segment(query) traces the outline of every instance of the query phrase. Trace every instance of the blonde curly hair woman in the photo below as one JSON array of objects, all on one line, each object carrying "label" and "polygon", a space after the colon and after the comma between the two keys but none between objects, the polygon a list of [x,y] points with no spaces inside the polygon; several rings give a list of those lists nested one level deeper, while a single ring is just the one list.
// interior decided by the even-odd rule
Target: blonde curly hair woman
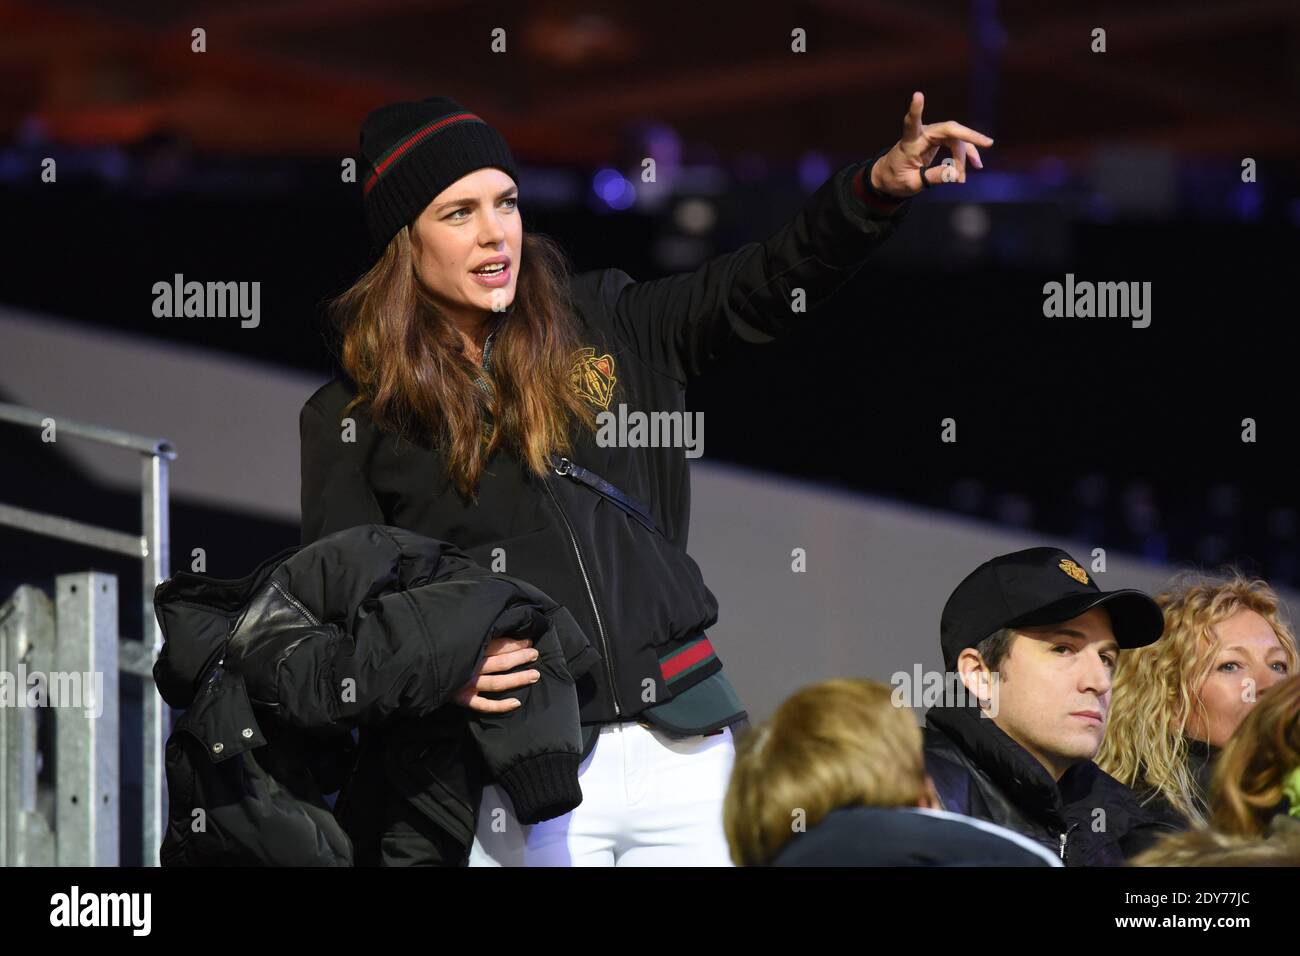
[{"label": "blonde curly hair woman", "polygon": [[1279,613],[1279,598],[1267,583],[1232,570],[1218,577],[1189,574],[1178,579],[1156,599],[1165,616],[1165,630],[1159,642],[1121,654],[1114,678],[1111,713],[1105,739],[1096,759],[1100,767],[1138,792],[1142,800],[1187,827],[1206,824],[1208,787],[1215,760],[1260,695],[1297,669],[1296,637]]},{"label": "blonde curly hair woman", "polygon": [[1248,715],[1215,764],[1210,802],[1213,808],[1210,828],[1174,834],[1131,861],[1136,866],[1300,866],[1300,676],[1292,676],[1272,689]]}]

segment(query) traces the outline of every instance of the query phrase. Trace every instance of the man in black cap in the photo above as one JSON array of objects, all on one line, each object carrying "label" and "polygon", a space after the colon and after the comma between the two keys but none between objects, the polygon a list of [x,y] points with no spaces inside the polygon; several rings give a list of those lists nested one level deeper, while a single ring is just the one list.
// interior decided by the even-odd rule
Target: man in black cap
[{"label": "man in black cap", "polygon": [[941,618],[941,642],[946,670],[956,672],[977,706],[950,700],[926,713],[925,760],[944,809],[993,822],[1034,838],[1058,853],[1067,866],[1119,865],[1171,828],[1141,806],[1131,790],[1099,769],[1092,761],[1103,740],[1115,663],[1122,650],[1156,642],[1163,630],[1163,614],[1150,596],[1133,589],[1102,592],[1084,569],[1061,549],[1040,547],[995,557],[968,575],[949,597]]}]

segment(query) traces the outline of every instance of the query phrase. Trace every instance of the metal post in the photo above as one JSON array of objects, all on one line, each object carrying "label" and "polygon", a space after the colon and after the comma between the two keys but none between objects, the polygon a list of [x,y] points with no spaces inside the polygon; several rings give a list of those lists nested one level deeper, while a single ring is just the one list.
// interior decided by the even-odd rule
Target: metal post
[{"label": "metal post", "polygon": [[56,577],[56,611],[55,668],[48,674],[48,691],[56,728],[57,800],[55,815],[57,866],[119,866],[119,756],[117,587],[115,576],[99,572],[84,572]]},{"label": "metal post", "polygon": [[[42,711],[22,705],[17,697],[0,707],[0,866],[52,866],[55,860],[51,808],[43,806],[38,785],[39,772],[38,733]],[[0,678],[9,682],[8,693],[26,695],[26,675],[35,672],[47,673],[53,669],[54,609],[45,593],[32,585],[21,585],[0,610]]]},{"label": "metal post", "polygon": [[[153,601],[155,586],[169,576],[168,462],[157,455],[142,458],[142,495],[145,572],[143,576],[143,642],[148,650],[148,661],[156,660],[164,642]],[[164,834],[166,787],[164,768],[164,747],[169,728],[169,709],[156,690],[151,673],[144,677],[143,712],[142,860],[146,866],[156,865]]]}]

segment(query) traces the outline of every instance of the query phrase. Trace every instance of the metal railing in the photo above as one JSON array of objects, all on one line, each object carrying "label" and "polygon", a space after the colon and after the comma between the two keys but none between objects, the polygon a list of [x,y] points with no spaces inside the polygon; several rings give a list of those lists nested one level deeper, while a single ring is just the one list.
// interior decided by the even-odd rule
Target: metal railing
[{"label": "metal railing", "polygon": [[[0,671],[12,676],[19,696],[0,709],[0,866],[117,866],[120,861],[119,807],[120,803],[118,681],[119,672],[117,582],[114,576],[100,571],[57,575],[53,602],[40,587],[21,585],[0,609]],[[53,779],[42,786],[42,775]]]},{"label": "metal railing", "polygon": [[[143,563],[141,602],[143,632],[140,640],[117,638],[118,669],[143,678],[142,707],[142,846],[144,865],[158,865],[158,851],[163,839],[165,790],[164,747],[169,727],[169,710],[154,687],[152,669],[162,646],[162,634],[154,613],[153,591],[169,574],[168,466],[177,455],[170,442],[45,414],[21,406],[0,402],[0,420],[47,430],[53,425],[55,439],[67,436],[136,451],[141,457],[141,534],[133,535],[0,502],[0,524],[135,558]],[[113,722],[116,726],[116,694],[104,706],[114,709]]]}]

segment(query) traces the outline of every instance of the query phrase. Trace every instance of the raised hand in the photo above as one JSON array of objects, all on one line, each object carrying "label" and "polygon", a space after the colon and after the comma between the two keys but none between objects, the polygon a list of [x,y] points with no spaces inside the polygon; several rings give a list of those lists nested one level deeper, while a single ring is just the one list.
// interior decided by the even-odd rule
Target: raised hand
[{"label": "raised hand", "polygon": [[[977,146],[991,147],[995,140],[956,121],[944,121],[928,125],[921,122],[925,96],[919,91],[914,93],[903,123],[903,134],[899,142],[873,165],[870,175],[872,186],[885,194],[902,198],[913,196],[924,188],[922,175],[930,186],[951,182],[962,183],[966,181],[968,156],[975,169],[982,169],[984,165]],[[929,167],[941,147],[947,147],[952,153],[953,163]]]}]

